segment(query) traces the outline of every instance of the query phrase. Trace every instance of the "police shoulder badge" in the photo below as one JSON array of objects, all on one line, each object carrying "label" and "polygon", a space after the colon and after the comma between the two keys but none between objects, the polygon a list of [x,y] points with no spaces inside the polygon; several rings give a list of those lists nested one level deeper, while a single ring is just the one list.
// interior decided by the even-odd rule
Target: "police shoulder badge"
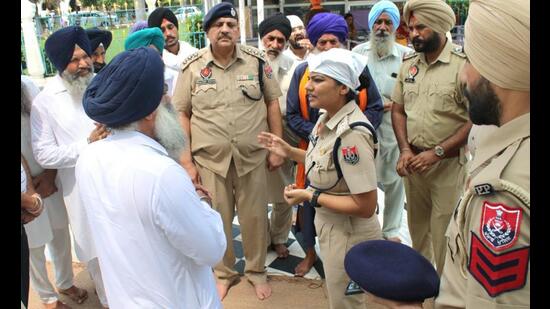
[{"label": "police shoulder badge", "polygon": [[267,78],[271,79],[273,75],[273,71],[272,67],[268,64],[265,64],[264,67],[264,72]]},{"label": "police shoulder badge", "polygon": [[482,210],[480,229],[480,234],[483,242],[491,248],[498,251],[511,247],[517,241],[520,230],[522,215],[522,210],[519,208],[514,208],[501,204],[495,204],[485,201]]},{"label": "police shoulder badge", "polygon": [[358,163],[359,161],[359,156],[358,151],[356,146],[350,146],[346,147],[342,147],[342,155],[345,162],[349,164],[354,165]]},{"label": "police shoulder badge", "polygon": [[411,67],[410,65],[408,72],[408,76],[404,81],[409,83],[413,83],[415,82],[415,78],[414,77],[418,74],[419,70],[417,65],[412,65]]}]

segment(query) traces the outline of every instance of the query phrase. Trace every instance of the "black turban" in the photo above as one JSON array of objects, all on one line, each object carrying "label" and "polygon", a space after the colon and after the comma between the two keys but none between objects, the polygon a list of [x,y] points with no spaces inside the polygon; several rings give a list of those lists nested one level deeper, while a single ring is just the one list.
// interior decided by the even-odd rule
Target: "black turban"
[{"label": "black turban", "polygon": [[122,126],[142,119],[154,111],[160,103],[163,94],[164,82],[164,64],[158,52],[148,47],[141,47],[123,52],[119,54],[94,77],[84,93],[83,106],[87,115],[93,120],[111,127]]},{"label": "black turban", "polygon": [[112,40],[112,35],[110,31],[102,30],[96,27],[88,29],[86,29],[86,34],[87,34],[91,44],[91,48],[92,52],[96,50],[100,44],[104,44],[103,45],[106,51],[107,50]]},{"label": "black turban", "polygon": [[160,7],[156,9],[149,15],[147,23],[148,23],[148,27],[161,27],[162,21],[164,19],[166,19],[172,23],[179,29],[178,21],[174,13],[169,9],[162,7]]},{"label": "black turban", "polygon": [[413,249],[406,245],[388,240],[373,240],[360,243],[351,248],[345,256],[344,265],[346,272],[351,279],[364,290],[376,296],[392,300],[406,302],[421,302],[425,299],[437,296],[439,289],[440,279],[432,264],[425,258]]},{"label": "black turban", "polygon": [[49,36],[45,43],[45,50],[46,54],[56,68],[59,73],[63,72],[72,59],[75,47],[75,44],[85,51],[88,56],[91,56],[93,52],[91,48],[90,41],[84,29],[78,26],[71,26],[60,29]]},{"label": "black turban", "polygon": [[238,20],[238,16],[236,11],[232,3],[226,2],[221,2],[211,8],[208,12],[204,17],[203,22],[203,28],[205,32],[209,32],[208,31],[211,25],[215,21],[219,18],[224,17],[230,17]]},{"label": "black turban", "polygon": [[259,24],[259,33],[261,38],[267,34],[275,30],[279,30],[285,37],[287,41],[288,40],[292,31],[291,25],[289,20],[286,16],[281,13],[276,13],[276,14],[265,19]]}]

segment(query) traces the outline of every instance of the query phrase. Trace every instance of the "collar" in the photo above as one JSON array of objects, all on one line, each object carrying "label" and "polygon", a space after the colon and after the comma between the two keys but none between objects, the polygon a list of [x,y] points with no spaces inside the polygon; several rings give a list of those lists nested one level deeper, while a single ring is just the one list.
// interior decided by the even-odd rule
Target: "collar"
[{"label": "collar", "polygon": [[[230,63],[227,67],[227,68],[231,66],[234,62],[240,59],[241,61],[245,61],[245,58],[243,53],[240,48],[240,44],[236,43],[234,48],[235,52],[233,60]],[[216,63],[216,59],[213,56],[212,48],[211,44],[208,48],[208,52],[205,55],[206,64],[215,63]]]},{"label": "collar", "polygon": [[67,89],[64,84],[62,78],[58,73],[52,78],[50,84],[49,82],[48,87],[53,94],[57,94],[63,92],[67,92]]},{"label": "collar", "polygon": [[134,131],[122,130],[113,129],[111,134],[105,139],[114,141],[119,140],[124,140],[124,142],[132,144],[136,144],[141,145],[152,148],[163,155],[169,156],[165,148],[155,140],[144,134],[138,131]]},{"label": "collar", "polygon": [[478,146],[470,170],[474,170],[485,162],[489,160],[515,142],[530,136],[530,113],[520,116],[500,127],[484,139],[486,142]]},{"label": "collar", "polygon": [[[354,100],[347,102],[332,118],[331,118],[325,123],[325,127],[329,128],[332,131],[347,115],[352,113],[354,111],[356,104]],[[323,120],[322,118],[323,122],[325,120],[327,116],[326,115],[328,114],[325,114]]]},{"label": "collar", "polygon": [[[451,55],[452,48],[453,50],[453,45],[451,41],[447,37],[446,40],[447,40],[443,49],[436,60],[435,59],[434,64],[438,62],[447,63],[451,62],[450,61]],[[430,65],[426,62],[426,58],[424,53],[418,53],[420,54],[419,61],[425,63],[423,64]]]}]

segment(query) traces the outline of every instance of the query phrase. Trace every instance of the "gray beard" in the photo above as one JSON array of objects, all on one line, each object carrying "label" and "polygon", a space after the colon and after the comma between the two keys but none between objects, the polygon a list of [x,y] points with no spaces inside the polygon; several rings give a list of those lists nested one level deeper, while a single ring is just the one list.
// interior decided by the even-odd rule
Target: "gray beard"
[{"label": "gray beard", "polygon": [[183,129],[178,120],[177,114],[170,102],[162,101],[157,110],[155,121],[155,126],[154,130],[156,139],[167,151],[171,158],[178,162],[182,151],[186,145],[186,138],[183,132]]},{"label": "gray beard", "polygon": [[374,31],[370,33],[370,40],[372,49],[376,54],[378,56],[377,58],[385,57],[385,56],[389,55],[392,50],[395,43],[395,33],[392,33],[387,36],[383,37],[376,36],[376,34]]},{"label": "gray beard", "polygon": [[72,75],[65,70],[61,75],[63,83],[69,93],[73,96],[82,97],[88,85],[90,84],[93,77],[93,71],[89,74],[83,77],[76,75]]}]

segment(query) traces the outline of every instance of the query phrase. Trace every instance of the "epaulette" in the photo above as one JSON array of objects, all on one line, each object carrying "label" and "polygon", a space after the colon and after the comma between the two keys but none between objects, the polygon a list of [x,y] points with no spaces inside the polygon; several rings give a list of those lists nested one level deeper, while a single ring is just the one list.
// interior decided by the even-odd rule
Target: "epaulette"
[{"label": "epaulette", "polygon": [[260,50],[257,48],[251,46],[243,45],[239,45],[240,48],[242,52],[243,52],[256,57],[265,62],[266,61],[265,52],[265,51]]},{"label": "epaulette", "polygon": [[207,50],[206,49],[202,49],[193,53],[184,59],[182,63],[181,68],[182,71],[190,64],[202,56]]},{"label": "epaulette", "polygon": [[403,55],[403,61],[410,59],[418,55],[416,52],[417,51],[411,51]]},{"label": "epaulette", "polygon": [[463,47],[459,45],[454,45],[454,46],[451,52],[456,55],[460,57],[465,58],[467,57],[463,50]]}]

